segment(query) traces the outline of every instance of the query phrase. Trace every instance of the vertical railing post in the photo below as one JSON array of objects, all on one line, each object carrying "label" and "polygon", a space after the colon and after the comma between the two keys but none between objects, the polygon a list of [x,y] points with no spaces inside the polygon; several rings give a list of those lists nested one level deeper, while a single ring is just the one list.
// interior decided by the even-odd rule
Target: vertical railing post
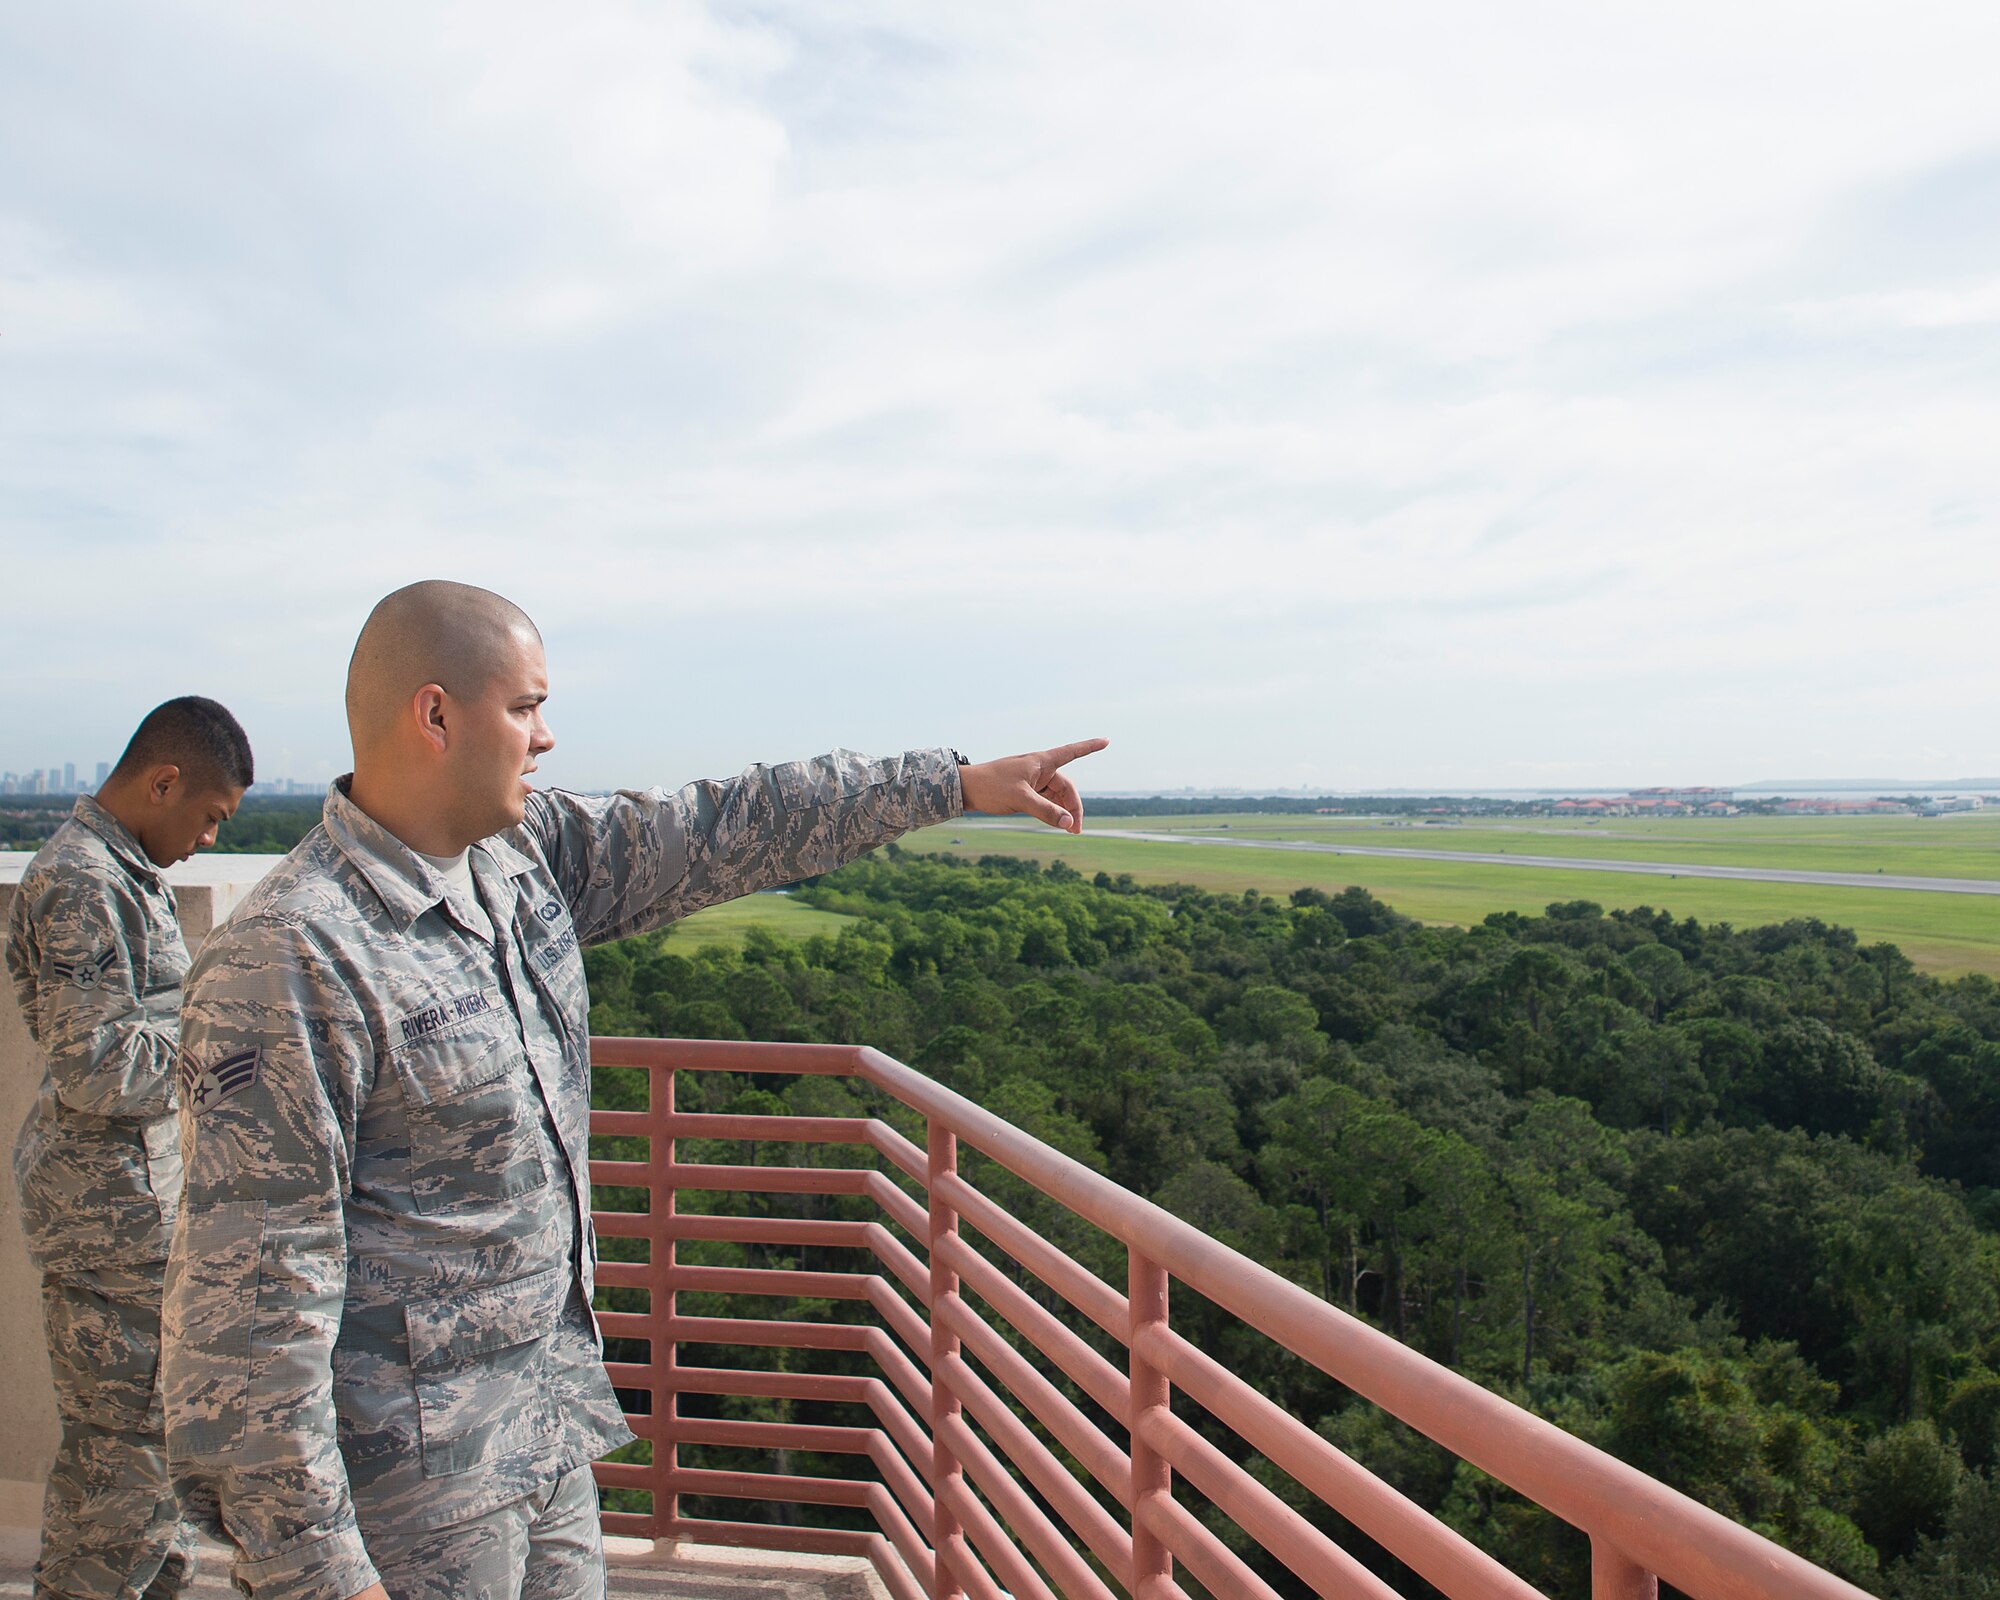
[{"label": "vertical railing post", "polygon": [[1154,1327],[1164,1328],[1168,1321],[1168,1275],[1163,1267],[1130,1248],[1128,1252],[1129,1322],[1127,1336],[1131,1403],[1130,1438],[1133,1496],[1132,1542],[1134,1586],[1133,1600],[1166,1600],[1173,1588],[1173,1558],[1170,1550],[1144,1523],[1149,1502],[1171,1496],[1171,1464],[1144,1438],[1147,1414],[1169,1410],[1170,1384],[1165,1374],[1138,1354],[1142,1331]]},{"label": "vertical railing post", "polygon": [[648,1073],[649,1114],[654,1125],[648,1141],[650,1173],[650,1248],[653,1288],[649,1297],[655,1337],[650,1342],[655,1422],[660,1434],[654,1445],[653,1500],[655,1538],[672,1540],[680,1519],[677,1493],[678,1447],[671,1435],[679,1417],[676,1372],[678,1365],[677,1336],[671,1331],[678,1311],[675,1278],[677,1252],[672,1230],[677,1211],[677,1143],[668,1126],[676,1106],[676,1069],[670,1064]]},{"label": "vertical railing post", "polygon": [[957,1135],[931,1117],[928,1124],[928,1244],[930,1279],[930,1358],[932,1401],[929,1423],[933,1446],[934,1544],[935,1563],[932,1600],[962,1600],[965,1592],[955,1565],[955,1553],[964,1535],[954,1507],[964,1488],[963,1469],[945,1435],[944,1421],[959,1417],[960,1403],[943,1378],[943,1362],[959,1353],[959,1340],[944,1324],[941,1313],[946,1297],[958,1293],[959,1277],[944,1263],[942,1244],[958,1235],[958,1215],[941,1194],[942,1179],[957,1172]]},{"label": "vertical railing post", "polygon": [[1623,1552],[1600,1537],[1592,1536],[1592,1600],[1658,1600],[1658,1578],[1642,1568]]}]

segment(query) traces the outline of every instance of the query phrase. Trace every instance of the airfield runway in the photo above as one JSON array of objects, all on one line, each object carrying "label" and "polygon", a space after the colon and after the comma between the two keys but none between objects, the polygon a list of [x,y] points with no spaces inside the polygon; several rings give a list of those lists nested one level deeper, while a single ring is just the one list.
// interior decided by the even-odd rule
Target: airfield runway
[{"label": "airfield runway", "polygon": [[[1642,875],[1670,878],[1697,878],[1850,888],[2000,896],[2000,880],[1857,873],[1514,854],[1195,835],[1155,831],[1091,828],[1088,832],[1095,838],[1370,857],[1380,857]],[[969,823],[967,829],[1047,833],[1042,824]]]}]

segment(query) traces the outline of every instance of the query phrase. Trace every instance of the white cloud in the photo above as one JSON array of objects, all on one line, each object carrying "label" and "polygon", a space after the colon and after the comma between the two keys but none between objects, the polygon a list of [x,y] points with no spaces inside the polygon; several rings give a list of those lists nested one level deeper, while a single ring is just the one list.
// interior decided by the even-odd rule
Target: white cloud
[{"label": "white cloud", "polygon": [[1994,681],[1985,641],[2000,585],[1992,431],[2000,293],[1977,255],[2000,231],[2000,117],[1982,69],[2000,38],[1992,8],[1689,4],[1664,13],[1568,4],[1008,6],[603,4],[60,9],[14,14],[0,50],[0,550],[10,581],[6,766],[68,741],[106,753],[167,676],[243,702],[260,739],[298,761],[339,761],[338,672],[366,605],[408,576],[449,571],[515,594],[549,626],[570,781],[677,775],[817,743],[951,738],[981,748],[1093,728],[1118,736],[1099,783],[1449,783],[1556,771],[1576,780],[1747,779],[1782,766],[1930,764],[1933,750],[2000,753],[1976,721]]}]

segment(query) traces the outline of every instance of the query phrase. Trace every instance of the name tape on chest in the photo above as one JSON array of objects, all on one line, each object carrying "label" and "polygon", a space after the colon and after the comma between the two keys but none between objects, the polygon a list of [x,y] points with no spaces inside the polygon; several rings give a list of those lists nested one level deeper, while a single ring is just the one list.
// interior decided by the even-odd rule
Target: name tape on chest
[{"label": "name tape on chest", "polygon": [[391,1038],[392,1048],[412,1044],[449,1031],[462,1023],[484,1015],[499,1005],[497,991],[487,988],[470,991],[428,1004],[397,1019]]}]

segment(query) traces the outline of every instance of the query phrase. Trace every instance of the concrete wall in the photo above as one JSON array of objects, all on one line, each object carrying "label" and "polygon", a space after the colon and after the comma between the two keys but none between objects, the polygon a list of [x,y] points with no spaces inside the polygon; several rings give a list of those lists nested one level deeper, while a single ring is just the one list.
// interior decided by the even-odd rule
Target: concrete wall
[{"label": "concrete wall", "polygon": [[[58,1433],[41,1319],[39,1276],[25,1251],[9,1159],[0,1160],[0,1520],[32,1520],[37,1517],[42,1483],[54,1454]],[[261,855],[206,855],[169,869],[185,938],[193,951],[280,857]],[[10,983],[0,1004],[0,1145],[10,1159],[14,1136],[35,1099],[43,1073],[42,1059],[13,1000]],[[19,880],[32,856],[19,852],[0,852],[0,927],[10,913]]]}]

